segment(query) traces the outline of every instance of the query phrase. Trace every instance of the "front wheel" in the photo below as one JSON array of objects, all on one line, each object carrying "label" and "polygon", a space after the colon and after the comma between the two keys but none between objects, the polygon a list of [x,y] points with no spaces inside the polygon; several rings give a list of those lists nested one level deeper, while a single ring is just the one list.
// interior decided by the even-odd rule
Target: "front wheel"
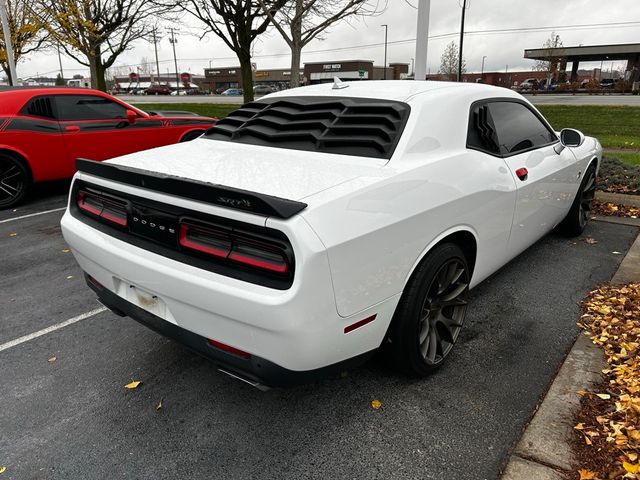
[{"label": "front wheel", "polygon": [[18,160],[10,155],[0,153],[0,209],[10,208],[20,203],[26,197],[30,182],[30,178],[29,173],[25,166]]},{"label": "front wheel", "polygon": [[587,169],[573,203],[569,212],[560,225],[560,230],[570,236],[577,236],[582,234],[590,218],[596,190],[596,165],[590,165]]},{"label": "front wheel", "polygon": [[451,352],[462,328],[466,314],[468,300],[470,273],[464,253],[456,244],[448,243],[437,247],[423,260],[407,286],[394,315],[388,339],[392,357],[396,366],[412,375],[425,376],[440,366]]}]

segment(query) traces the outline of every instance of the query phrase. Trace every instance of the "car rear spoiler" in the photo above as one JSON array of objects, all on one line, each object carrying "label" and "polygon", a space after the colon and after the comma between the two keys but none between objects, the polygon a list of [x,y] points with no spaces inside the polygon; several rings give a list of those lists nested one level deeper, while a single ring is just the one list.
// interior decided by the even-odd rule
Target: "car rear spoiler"
[{"label": "car rear spoiler", "polygon": [[76,163],[77,170],[88,174],[134,186],[174,195],[222,207],[242,210],[254,213],[286,219],[290,218],[307,207],[306,203],[281,198],[263,194],[205,182],[119,165],[78,158]]}]

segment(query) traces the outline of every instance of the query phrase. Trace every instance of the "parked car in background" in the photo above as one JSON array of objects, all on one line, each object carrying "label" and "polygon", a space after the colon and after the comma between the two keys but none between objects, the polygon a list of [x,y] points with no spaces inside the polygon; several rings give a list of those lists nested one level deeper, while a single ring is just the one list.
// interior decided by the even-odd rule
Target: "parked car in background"
[{"label": "parked car in background", "polygon": [[145,90],[146,95],[169,95],[171,94],[171,90],[168,86],[164,85],[154,85],[150,87]]},{"label": "parked car in background", "polygon": [[230,88],[225,90],[221,93],[221,95],[230,96],[239,96],[243,94],[242,89],[234,88]]},{"label": "parked car in background", "polygon": [[[397,80],[322,84],[279,92],[241,107],[192,142],[128,155],[101,163],[79,160],[61,232],[101,302],[120,315],[126,315],[210,358],[222,372],[254,385],[285,386],[322,377],[361,362],[383,346],[395,367],[421,377],[439,367],[452,352],[469,309],[474,308],[468,291],[557,226],[572,236],[581,233],[589,220],[602,148],[597,140],[567,128],[558,135],[535,107],[516,92],[482,84]],[[487,360],[480,347],[477,359]]]},{"label": "parked car in background", "polygon": [[616,82],[617,81],[612,78],[607,78],[609,79],[602,79],[600,82],[600,87],[603,89],[613,89],[615,86]]},{"label": "parked car in background", "polygon": [[103,92],[81,88],[0,88],[0,209],[15,206],[26,197],[33,182],[69,178],[75,173],[75,162],[78,157],[90,158],[98,161],[129,153],[193,139],[215,124],[217,119],[178,112],[159,112],[149,114]]},{"label": "parked car in background", "polygon": [[521,82],[519,86],[519,90],[524,91],[536,90],[538,87],[538,80],[535,78],[528,78]]},{"label": "parked car in background", "polygon": [[253,91],[254,95],[266,95],[274,92],[274,90],[271,86],[265,85],[257,85],[253,87]]}]

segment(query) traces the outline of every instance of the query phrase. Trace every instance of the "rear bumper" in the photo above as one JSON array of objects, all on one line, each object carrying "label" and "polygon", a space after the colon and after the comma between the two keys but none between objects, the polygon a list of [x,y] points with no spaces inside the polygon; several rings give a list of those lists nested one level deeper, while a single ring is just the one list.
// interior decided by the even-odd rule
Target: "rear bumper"
[{"label": "rear bumper", "polygon": [[[257,285],[185,264],[115,238],[80,221],[67,211],[61,222],[62,232],[82,270],[95,279],[106,290],[98,293],[105,304],[140,321],[145,320],[150,327],[191,347],[206,356],[212,351],[206,340],[211,339],[252,354],[252,358],[261,360],[261,369],[257,372],[254,365],[241,359],[240,363],[216,361],[270,385],[293,384],[326,375],[336,365],[378,349],[385,335],[399,296],[387,299],[349,317],[341,317],[337,312],[326,250],[313,231],[301,217],[290,218],[281,228],[291,240],[296,256],[296,271],[292,286],[284,291]],[[293,376],[304,380],[281,381],[269,373],[273,369],[283,372],[294,372]],[[375,320],[347,333],[344,328],[376,314]],[[150,295],[154,300],[158,308],[148,306]],[[192,207],[191,201],[179,199],[186,207]],[[242,213],[248,217],[237,220],[251,221],[250,214]]]},{"label": "rear bumper", "polygon": [[97,286],[95,281],[90,281],[89,276],[85,273],[87,284],[97,295],[101,303],[118,315],[129,317],[160,334],[184,345],[194,352],[213,362],[221,371],[258,388],[265,387],[289,387],[303,384],[338,375],[346,369],[353,368],[365,362],[375,351],[371,351],[332,365],[308,371],[295,371],[287,369],[258,356],[252,355],[248,358],[243,358],[210,345],[206,338],[179,327],[127,301],[105,288]]}]

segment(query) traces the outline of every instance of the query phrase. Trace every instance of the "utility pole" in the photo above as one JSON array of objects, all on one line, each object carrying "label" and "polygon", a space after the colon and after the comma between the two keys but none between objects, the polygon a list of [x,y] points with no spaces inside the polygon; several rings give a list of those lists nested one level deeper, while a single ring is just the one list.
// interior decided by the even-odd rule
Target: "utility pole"
[{"label": "utility pole", "polygon": [[386,80],[387,78],[387,48],[388,42],[387,44],[388,25],[386,24],[380,25],[385,28],[384,52],[384,74],[383,79]]},{"label": "utility pole", "polygon": [[483,78],[484,68],[485,60],[487,57],[485,54],[482,58],[481,74],[481,78]]},{"label": "utility pole", "polygon": [[411,75],[414,76],[414,80],[415,79],[414,62],[414,58],[411,58]]},{"label": "utility pole", "polygon": [[179,96],[179,92],[180,88],[179,83],[179,77],[176,54],[175,45],[178,42],[175,38],[174,29],[170,27],[171,37],[169,40],[172,45],[173,50],[174,62],[175,69],[176,85],[176,95]]},{"label": "utility pole", "polygon": [[415,58],[415,67],[414,80],[425,80],[426,76],[427,68],[428,38],[430,5],[430,0],[419,0],[418,4],[417,27],[416,49]]},{"label": "utility pole", "polygon": [[57,51],[59,63],[60,71],[61,78],[64,83],[64,75],[61,58],[60,48],[60,44],[58,42],[57,47]]},{"label": "utility pole", "polygon": [[4,0],[0,0],[0,18],[4,35],[4,37],[7,55],[7,61],[10,73],[10,84],[17,87],[17,79],[13,48],[11,40],[11,34],[8,19],[8,3]]},{"label": "utility pole", "polygon": [[465,14],[467,7],[467,0],[463,0],[461,21],[460,38],[459,50],[458,67],[458,73],[457,78],[458,82],[462,82],[462,73],[463,51],[464,30]]},{"label": "utility pole", "polygon": [[156,34],[157,30],[155,26],[152,31],[153,35],[153,39],[155,55],[156,66],[157,78],[158,84],[160,84],[160,73],[158,57],[157,42],[157,38]]}]

